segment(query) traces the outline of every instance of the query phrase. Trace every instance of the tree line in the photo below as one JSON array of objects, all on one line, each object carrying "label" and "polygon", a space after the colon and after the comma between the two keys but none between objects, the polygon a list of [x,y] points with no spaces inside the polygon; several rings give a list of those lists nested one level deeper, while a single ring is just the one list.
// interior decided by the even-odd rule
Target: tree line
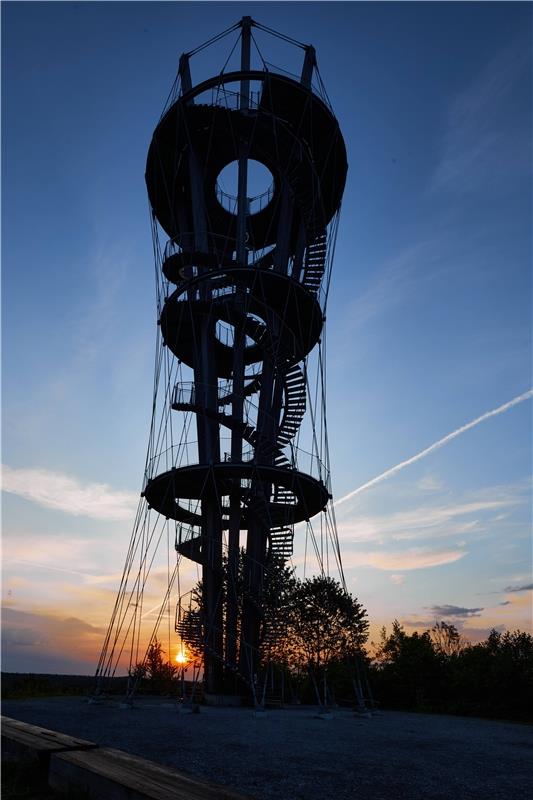
[{"label": "tree line", "polygon": [[390,634],[383,628],[380,641],[372,658],[367,655],[370,679],[375,693],[384,707],[388,708],[504,718],[533,722],[533,635],[522,631],[502,632],[493,629],[484,641],[474,644],[465,641],[455,626],[442,621],[424,632],[407,633],[398,621],[394,621]]}]

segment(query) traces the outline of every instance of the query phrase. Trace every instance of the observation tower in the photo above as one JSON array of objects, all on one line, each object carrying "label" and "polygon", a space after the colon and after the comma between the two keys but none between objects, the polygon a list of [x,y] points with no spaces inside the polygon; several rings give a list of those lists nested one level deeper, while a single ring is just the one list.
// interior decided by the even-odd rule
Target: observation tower
[{"label": "observation tower", "polygon": [[[112,674],[128,652],[130,673],[156,635],[172,624],[183,645],[202,656],[205,688],[209,693],[255,691],[264,641],[274,637],[277,623],[265,633],[263,594],[270,570],[292,558],[295,532],[311,542],[321,573],[334,562],[342,575],[332,507],[325,407],[324,323],[332,256],[347,167],[344,141],[318,72],[315,51],[244,16],[239,23],[180,59],[178,75],[152,138],[146,162],[146,182],[151,214],[156,271],[158,327],[153,412],[143,489],[121,586],[98,667],[99,679]],[[238,63],[194,84],[194,60],[225,39],[234,44],[230,55]],[[265,61],[259,35],[298,50],[299,74],[288,74]],[[159,608],[148,611],[146,597],[148,580],[158,549],[167,555],[167,574]],[[147,618],[152,623],[151,637],[143,632]],[[190,590],[182,593],[185,572]],[[190,588],[196,578],[201,582],[195,591]],[[318,532],[312,521],[319,515]]]}]

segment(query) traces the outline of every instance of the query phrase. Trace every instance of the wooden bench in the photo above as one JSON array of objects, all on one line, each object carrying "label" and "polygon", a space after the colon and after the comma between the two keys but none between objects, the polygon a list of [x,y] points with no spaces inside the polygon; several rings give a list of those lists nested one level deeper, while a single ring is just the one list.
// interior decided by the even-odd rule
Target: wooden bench
[{"label": "wooden bench", "polygon": [[251,800],[251,798],[238,794],[229,789],[189,777],[178,771],[129,754],[122,751],[109,748],[99,748],[98,750],[66,752],[55,754],[50,758],[49,785],[54,789],[67,794],[76,789],[92,800]]},{"label": "wooden bench", "polygon": [[96,744],[64,734],[26,723],[1,715],[0,720],[1,725],[2,759],[17,761],[38,762],[43,768],[47,768],[50,756],[55,753],[96,748]]}]

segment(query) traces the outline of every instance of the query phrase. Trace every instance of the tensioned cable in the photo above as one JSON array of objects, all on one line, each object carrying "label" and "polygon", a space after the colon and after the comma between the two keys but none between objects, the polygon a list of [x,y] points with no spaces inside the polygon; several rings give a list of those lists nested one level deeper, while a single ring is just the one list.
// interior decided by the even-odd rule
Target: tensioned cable
[{"label": "tensioned cable", "polygon": [[[164,530],[164,523],[161,527],[161,531],[157,540],[152,557],[146,570],[142,586],[142,591],[144,591],[146,585],[146,581],[151,571],[152,566],[159,547]],[[130,621],[123,640],[122,646],[116,659],[115,666],[111,675],[114,676],[124,649],[132,623],[132,621]],[[141,571],[144,571],[146,560],[148,556],[148,549],[147,549],[141,565],[139,567],[136,580],[140,580]],[[154,525],[153,532],[154,534],[158,524],[162,521],[158,514],[158,518]],[[161,613],[158,619],[157,627],[158,629]],[[163,604],[163,609],[166,602],[166,595]],[[153,633],[150,642],[151,645],[154,634]],[[152,539],[153,535],[152,533],[150,540]],[[168,590],[170,592],[170,586]]]},{"label": "tensioned cable", "polygon": [[[146,547],[142,556],[135,580],[126,605],[126,610],[121,609],[121,618],[117,626],[114,641],[108,661],[108,669],[111,669],[115,650],[127,615],[127,611],[129,607],[141,577],[149,546],[155,532],[159,520],[156,519]],[[113,670],[111,674],[114,675],[119,662],[130,630],[132,625],[133,619],[131,619],[125,634],[119,654]],[[148,524],[149,512],[147,509],[146,520],[146,524]],[[126,588],[125,586],[124,598],[126,594]],[[129,569],[127,579],[129,581]]]},{"label": "tensioned cable", "polygon": [[251,36],[251,38],[254,44],[260,59],[266,72],[267,71],[268,71],[267,63],[264,58],[262,54],[258,44],[253,34],[253,33],[252,29],[250,32]]},{"label": "tensioned cable", "polygon": [[231,33],[241,27],[241,23],[237,21],[234,25],[220,33],[212,37],[208,40],[194,49],[184,54],[190,58],[208,47]]},{"label": "tensioned cable", "polygon": [[257,28],[278,38],[296,46],[303,49],[307,49],[308,45],[300,42],[288,36],[268,27],[261,24],[256,21],[252,21],[252,26]]},{"label": "tensioned cable", "polygon": [[178,73],[175,78],[163,107],[163,110],[159,119],[160,122],[161,120],[170,106],[171,106],[175,99],[179,95],[181,84],[181,77],[179,73]]},{"label": "tensioned cable", "polygon": [[242,38],[242,32],[236,39],[235,43],[231,49],[229,54],[220,72],[220,75],[224,73],[229,62],[237,46],[241,40]]}]

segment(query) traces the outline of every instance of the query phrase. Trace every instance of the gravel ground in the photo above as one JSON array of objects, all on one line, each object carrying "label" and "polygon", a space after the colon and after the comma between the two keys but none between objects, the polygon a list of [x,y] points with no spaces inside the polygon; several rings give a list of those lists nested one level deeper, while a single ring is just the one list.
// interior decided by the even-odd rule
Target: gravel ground
[{"label": "gravel ground", "polygon": [[348,710],[335,710],[332,719],[316,719],[316,709],[305,707],[269,711],[259,717],[247,708],[202,708],[199,714],[179,714],[173,701],[139,697],[134,708],[120,708],[118,704],[91,705],[82,697],[54,698],[4,701],[1,711],[5,715],[131,752],[216,783],[224,784],[262,800],[352,800],[357,797],[367,800],[472,800],[530,800],[533,796],[533,726],[468,718],[393,712],[384,712],[369,719],[356,717]]}]

